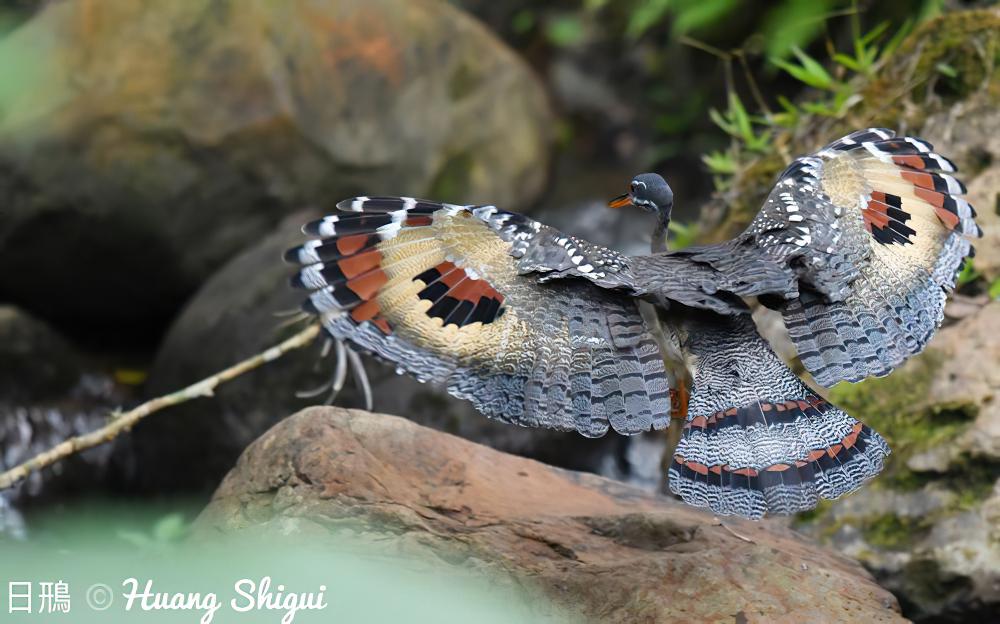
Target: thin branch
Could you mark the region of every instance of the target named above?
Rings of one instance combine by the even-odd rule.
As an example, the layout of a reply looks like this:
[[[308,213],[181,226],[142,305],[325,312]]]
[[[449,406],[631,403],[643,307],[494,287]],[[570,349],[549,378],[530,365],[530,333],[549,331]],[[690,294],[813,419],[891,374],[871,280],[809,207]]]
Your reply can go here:
[[[183,403],[196,398],[212,396],[216,387],[277,358],[288,352],[308,345],[319,335],[320,326],[314,323],[277,345],[240,362],[235,365],[176,392],[153,399],[126,412],[113,414],[107,424],[91,432],[70,438],[18,465],[0,474],[0,491],[9,488],[32,473],[74,454],[110,441],[122,433],[129,430],[143,418],[164,408]]]
[[[732,54],[731,54],[711,45],[683,34],[678,40],[682,44],[698,49],[714,56],[720,59],[728,62],[732,58]]]
[[[753,98],[768,120],[771,121],[773,114],[764,97],[751,71],[744,52],[741,49],[736,55],[744,72],[745,78],[751,92]]]

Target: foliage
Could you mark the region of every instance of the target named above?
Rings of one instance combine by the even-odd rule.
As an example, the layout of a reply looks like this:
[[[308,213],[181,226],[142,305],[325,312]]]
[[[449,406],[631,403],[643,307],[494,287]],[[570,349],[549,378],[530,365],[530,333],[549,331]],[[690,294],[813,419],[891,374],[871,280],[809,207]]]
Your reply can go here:
[[[676,250],[683,249],[692,245],[699,239],[700,230],[697,223],[684,224],[675,221],[671,221],[668,226],[669,232],[673,235],[670,242],[670,246],[671,250]]]
[[[988,290],[988,294],[991,299],[1000,299],[1000,277],[991,283]]]
[[[648,0],[636,4],[629,19],[626,31],[630,37],[635,38],[642,36],[655,25],[663,21],[668,17],[672,17],[672,32],[676,35],[698,30],[717,23],[731,14],[741,4],[736,0]]]
[[[772,133],[770,129],[755,130],[755,125],[738,95],[734,92],[729,92],[728,108],[724,113],[714,109],[710,109],[709,114],[711,119],[730,136],[740,141],[747,150],[758,152],[766,152],[770,147]]]
[[[981,274],[975,270],[973,262],[971,260],[967,260],[963,265],[956,279],[956,284],[959,288],[975,281],[981,277]]]
[[[757,101],[759,113],[750,114],[729,78],[727,108],[724,112],[713,109],[708,112],[713,122],[731,138],[731,144],[727,151],[714,150],[703,155],[702,160],[714,177],[717,191],[724,191],[731,187],[731,179],[745,171],[750,161],[774,151],[773,139],[778,129],[794,129],[808,123],[810,117],[844,118],[863,99],[858,91],[860,82],[872,78],[880,66],[897,48],[916,23],[914,19],[907,19],[892,32],[892,23],[884,20],[867,32],[862,31],[855,6],[852,15],[852,36],[849,50],[839,51],[828,40],[827,45],[828,60],[824,61],[810,54],[795,43],[789,43],[787,50],[792,58],[784,58],[778,53],[768,58],[772,67],[783,72],[814,93],[796,103],[782,94],[775,95],[778,109],[773,111],[761,96],[754,77],[747,68],[743,50],[719,56],[729,65],[737,58],[742,62],[750,89]],[[947,72],[951,68],[946,67],[939,71]]]
[[[908,550],[917,539],[928,532],[932,525],[928,518],[912,518],[890,513],[871,518],[863,519],[861,529],[866,541],[871,545],[891,550]]]
[[[546,35],[549,41],[553,44],[560,47],[569,47],[577,44],[584,38],[584,26],[579,16],[572,14],[557,15],[547,22],[546,27]]]

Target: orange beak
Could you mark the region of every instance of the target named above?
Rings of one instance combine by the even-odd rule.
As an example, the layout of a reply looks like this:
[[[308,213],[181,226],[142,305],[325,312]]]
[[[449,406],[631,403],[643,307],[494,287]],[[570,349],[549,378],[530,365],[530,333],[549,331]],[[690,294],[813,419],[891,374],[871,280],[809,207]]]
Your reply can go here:
[[[633,205],[631,197],[629,194],[624,194],[615,198],[608,203],[608,207],[616,209],[624,207]]]

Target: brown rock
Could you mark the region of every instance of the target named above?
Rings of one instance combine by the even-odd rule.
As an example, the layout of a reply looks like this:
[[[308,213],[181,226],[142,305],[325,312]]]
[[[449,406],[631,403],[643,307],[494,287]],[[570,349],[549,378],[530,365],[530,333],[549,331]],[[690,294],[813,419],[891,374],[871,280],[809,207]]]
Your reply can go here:
[[[272,2],[268,0],[193,0],[181,2],[100,1],[52,2],[0,43],[0,240],[0,295],[46,317],[78,326],[106,328],[118,337],[162,328],[166,319],[215,267],[269,231],[288,213],[309,204],[325,210],[339,199],[356,193],[426,195],[450,201],[492,202],[517,210],[541,191],[549,148],[549,111],[543,89],[524,64],[480,24],[446,2],[427,0],[332,0],[325,2]]]
[[[402,544],[410,551],[510,575],[525,585],[537,586],[555,603],[602,622],[734,621],[741,622],[900,621],[895,600],[851,560],[805,541],[781,525],[727,519],[725,528],[711,516],[660,497],[651,496],[609,479],[562,470],[502,453],[389,416],[330,408],[309,408],[281,422],[248,448],[196,523],[195,536],[269,528],[286,532],[298,530],[294,519],[313,518],[332,533],[352,522],[355,535],[382,533],[381,540]]]
[[[832,397],[843,407],[886,435],[893,449],[884,474],[856,494],[830,503],[798,527],[843,553],[856,557],[899,597],[906,615],[917,621],[971,621],[996,612],[1000,603],[1000,544],[995,537],[1000,482],[1000,410],[997,405],[1000,378],[1000,300],[979,304],[968,298],[968,314],[941,329],[923,352],[887,378],[836,387]]]
[[[967,452],[974,457],[1000,462],[1000,405],[997,400],[1000,389],[1000,368],[996,364],[1000,359],[1000,301],[992,301],[960,322],[945,328],[932,341],[930,349],[939,355],[941,363],[928,393],[934,403],[942,405],[965,406],[968,411],[975,414],[974,422],[956,441],[954,453]]]

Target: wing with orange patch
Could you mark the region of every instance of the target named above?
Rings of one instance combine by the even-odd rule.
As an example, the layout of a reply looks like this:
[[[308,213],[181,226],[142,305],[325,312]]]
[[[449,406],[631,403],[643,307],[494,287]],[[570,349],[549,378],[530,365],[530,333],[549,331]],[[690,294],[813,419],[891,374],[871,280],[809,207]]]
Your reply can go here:
[[[451,394],[472,401],[486,416],[523,425],[577,431],[588,436],[601,436],[610,428],[625,434],[666,427],[670,417],[670,389],[660,352],[631,297],[596,285],[612,256],[598,257],[600,247],[590,246],[590,260],[584,262],[583,246],[525,217],[490,207],[462,207],[407,198],[363,198],[350,199],[338,205],[340,212],[306,226],[306,232],[319,237],[288,252],[286,258],[303,266],[292,283],[311,292],[304,308],[318,315],[330,334],[391,363],[420,380],[444,383]],[[551,260],[543,269],[564,278],[541,284],[536,274],[526,274],[522,260],[534,262]],[[535,234],[563,241],[542,258],[530,243]]]
[[[872,128],[848,135],[810,156],[797,159],[780,177],[762,210],[742,236],[726,246],[728,258],[754,257],[753,250],[794,270],[797,287],[768,302],[782,311],[790,335],[806,368],[823,385],[885,375],[914,354],[922,350],[942,320],[946,298],[965,259],[974,253],[969,239],[981,236],[972,207],[962,197],[966,189],[952,174],[956,167],[925,141],[910,137],[896,137],[891,130]]]

